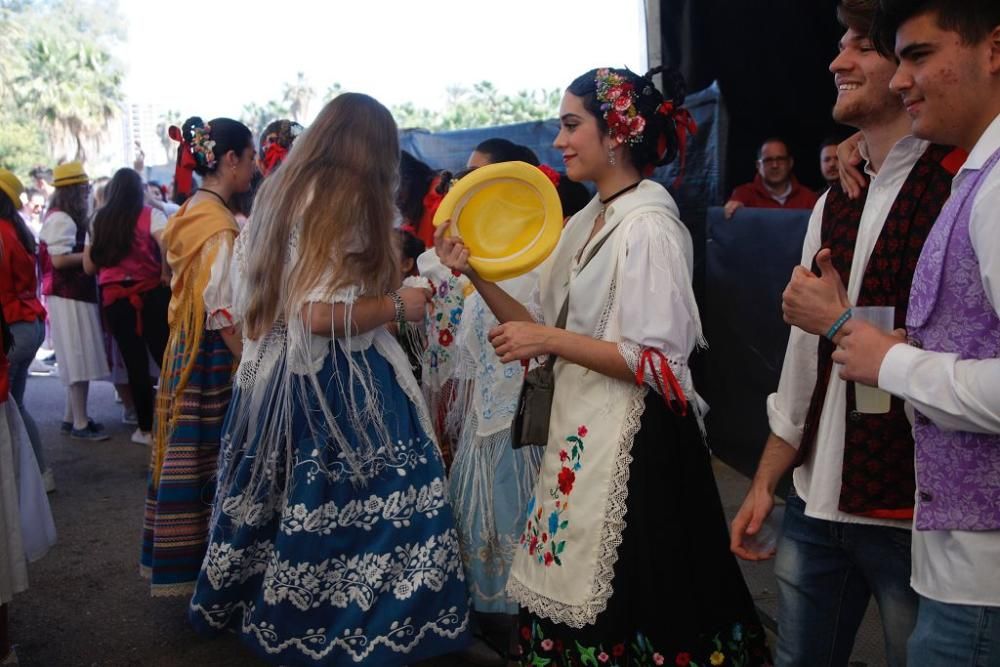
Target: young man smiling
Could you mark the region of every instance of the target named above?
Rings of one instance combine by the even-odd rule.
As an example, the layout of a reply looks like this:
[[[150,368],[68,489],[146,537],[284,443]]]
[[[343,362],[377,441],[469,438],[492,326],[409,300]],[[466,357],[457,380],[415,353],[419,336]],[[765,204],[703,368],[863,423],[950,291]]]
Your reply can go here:
[[[913,542],[912,586],[920,596],[919,620],[909,643],[910,666],[1000,665],[1000,226],[1000,52],[1000,3],[995,0],[883,0],[874,33],[882,50],[894,49],[900,64],[890,86],[901,96],[917,137],[956,144],[970,153],[954,182],[951,197],[935,224],[915,269],[906,326],[909,344],[853,319],[846,322],[834,360],[843,364],[842,377],[880,387],[905,400],[915,409],[917,500]]]
[[[887,415],[866,415],[856,411],[854,389],[832,372],[834,326],[849,304],[895,306],[899,325],[904,321],[913,269],[924,240],[949,193],[953,172],[946,167],[952,149],[910,137],[910,122],[898,97],[888,87],[896,68],[894,61],[876,52],[868,36],[877,0],[843,0],[837,14],[846,30],[830,68],[839,94],[832,114],[837,121],[859,128],[864,136],[863,153],[871,183],[860,199],[851,201],[837,183],[815,205],[803,246],[802,266],[797,267],[784,296],[785,318],[796,327],[791,330],[778,391],[767,399],[771,431],[754,482],[732,525],[731,547],[738,556],[752,560],[770,556],[748,545],[745,536],[755,534],[773,506],[774,489],[784,472],[799,462],[794,475],[795,494],[789,496],[775,570],[779,591],[777,666],[847,665],[857,630],[872,594],[876,598],[884,626],[888,663],[894,667],[906,666],[906,643],[916,620],[917,598],[910,588],[910,531],[914,497],[913,440],[901,401],[895,401]]]

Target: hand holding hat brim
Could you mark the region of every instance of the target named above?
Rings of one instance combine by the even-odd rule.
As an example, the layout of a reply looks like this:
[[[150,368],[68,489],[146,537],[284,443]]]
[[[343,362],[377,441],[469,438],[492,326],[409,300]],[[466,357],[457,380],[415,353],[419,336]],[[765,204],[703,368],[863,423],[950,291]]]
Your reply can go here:
[[[505,162],[482,167],[470,173],[454,185],[442,201],[433,221],[437,228],[449,220],[451,224],[442,232],[442,240],[457,235],[468,257],[468,265],[483,279],[494,282],[510,279],[527,273],[543,262],[557,245],[562,229],[562,211],[556,189],[542,171],[524,162]],[[450,246],[441,261],[447,265],[454,247]]]

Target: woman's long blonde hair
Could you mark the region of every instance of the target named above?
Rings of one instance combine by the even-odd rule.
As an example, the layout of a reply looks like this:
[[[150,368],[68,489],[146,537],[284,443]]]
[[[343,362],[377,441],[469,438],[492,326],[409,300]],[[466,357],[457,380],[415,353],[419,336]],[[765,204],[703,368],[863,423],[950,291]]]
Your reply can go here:
[[[284,164],[265,180],[255,200],[250,223],[245,230],[248,261],[244,330],[247,337],[255,340],[268,332],[277,319],[291,320],[307,294],[318,287],[330,293],[351,285],[363,286],[363,294],[376,295],[398,287],[400,278],[395,235],[391,226],[397,214],[394,199],[398,177],[399,151],[397,127],[389,111],[375,99],[359,93],[343,93],[327,104],[303,135],[298,138]],[[297,263],[282,272],[293,227],[299,226]]]

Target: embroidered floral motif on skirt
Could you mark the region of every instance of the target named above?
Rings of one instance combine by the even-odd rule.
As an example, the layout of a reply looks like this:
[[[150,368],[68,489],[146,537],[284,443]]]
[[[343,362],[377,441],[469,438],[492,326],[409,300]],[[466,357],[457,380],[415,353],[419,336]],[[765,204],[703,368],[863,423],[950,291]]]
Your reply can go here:
[[[613,592],[606,609],[597,616],[596,623],[577,629],[553,622],[521,608],[519,623],[522,663],[534,667],[623,667],[662,665],[689,667],[758,667],[771,664],[770,652],[751,597],[729,546],[728,532],[708,453],[693,415],[679,417],[666,408],[660,396],[650,391],[631,453],[625,526],[614,567]]]
[[[291,424],[290,447],[273,447],[260,422],[274,418],[273,410],[246,420],[237,419],[252,394],[238,382],[224,430],[219,477],[223,480],[211,526],[210,546],[189,609],[189,619],[197,631],[210,635],[229,630],[239,634],[243,643],[268,663],[284,665],[403,665],[462,649],[469,641],[468,595],[441,456],[422,426],[418,410],[401,387],[392,365],[373,347],[347,354],[340,348],[325,357],[312,382],[302,382],[288,399]],[[364,370],[375,393],[367,399],[379,406],[380,425],[350,419],[347,394],[361,391],[357,375],[349,386],[350,364]],[[274,497],[267,488],[251,492],[254,464],[262,456],[273,456],[275,476],[289,475],[284,497]],[[307,416],[323,410],[335,416],[335,426],[361,459],[357,470],[349,467],[326,422],[310,421]],[[366,448],[361,442],[379,442],[374,428],[388,428],[388,443]]]

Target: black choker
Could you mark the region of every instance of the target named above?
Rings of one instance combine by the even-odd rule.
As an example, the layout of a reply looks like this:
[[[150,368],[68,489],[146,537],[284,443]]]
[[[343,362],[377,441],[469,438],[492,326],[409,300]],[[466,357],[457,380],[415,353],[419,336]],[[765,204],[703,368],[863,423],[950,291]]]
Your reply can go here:
[[[205,192],[215,196],[222,204],[223,206],[228,208],[228,204],[223,197],[213,190],[206,188],[202,187],[197,189],[198,191]]]
[[[638,181],[618,191],[605,199],[599,199],[602,206],[604,208],[613,201],[622,195],[636,188],[640,185],[641,181]]]

